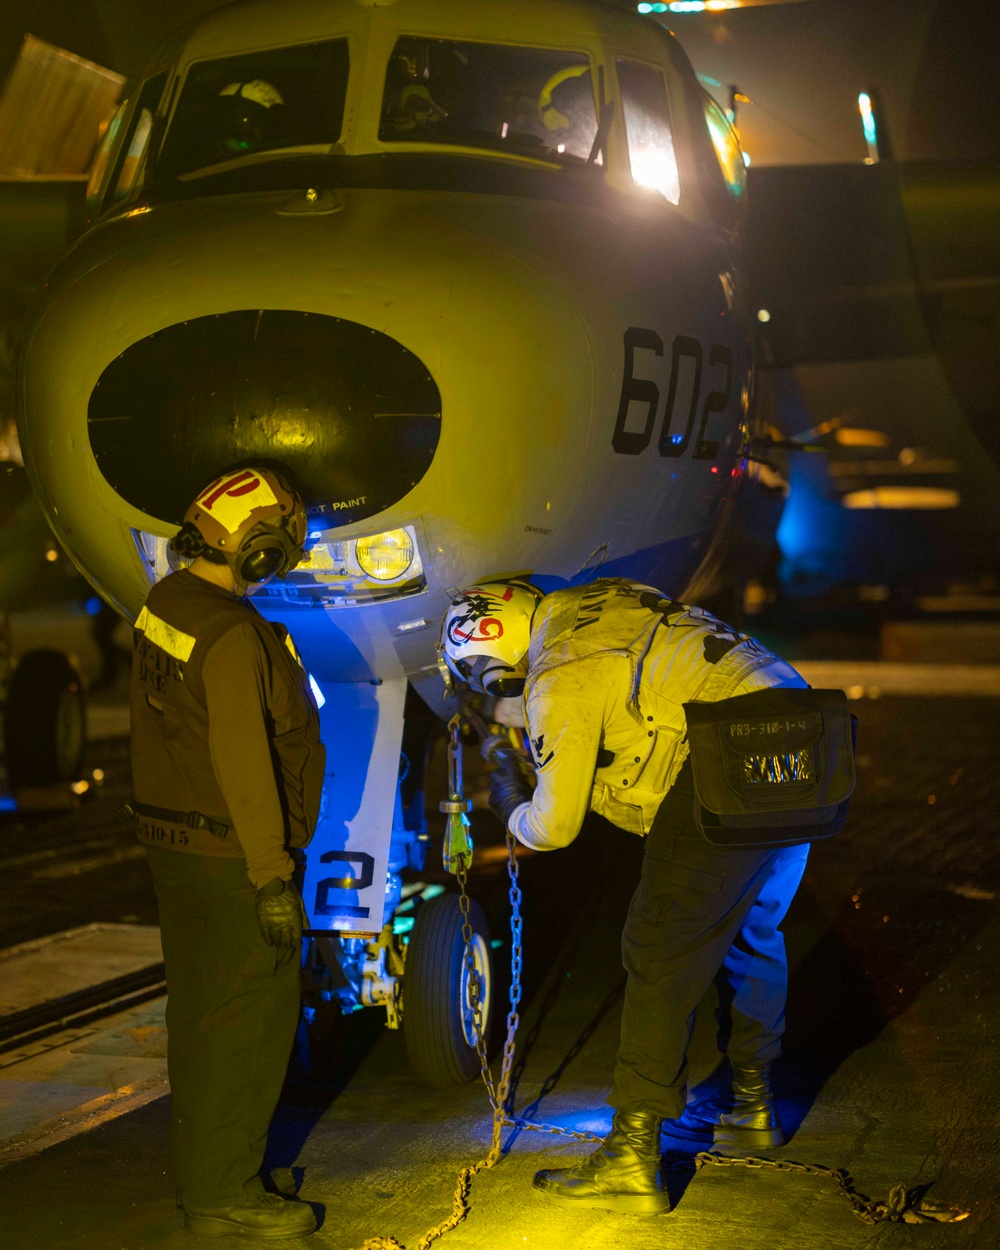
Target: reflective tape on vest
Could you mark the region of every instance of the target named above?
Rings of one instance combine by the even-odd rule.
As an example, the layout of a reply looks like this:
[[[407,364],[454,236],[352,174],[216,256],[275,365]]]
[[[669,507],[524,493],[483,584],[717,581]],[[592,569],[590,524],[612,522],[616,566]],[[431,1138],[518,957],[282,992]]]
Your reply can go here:
[[[135,623],[135,629],[144,634],[146,638],[176,660],[186,663],[190,658],[196,642],[195,638],[172,626],[143,607]]]

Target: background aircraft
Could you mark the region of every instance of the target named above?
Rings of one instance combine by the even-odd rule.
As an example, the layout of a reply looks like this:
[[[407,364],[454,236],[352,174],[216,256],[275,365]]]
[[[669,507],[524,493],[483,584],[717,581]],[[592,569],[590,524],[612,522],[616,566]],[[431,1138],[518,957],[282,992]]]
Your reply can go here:
[[[785,602],[863,603],[878,610],[940,612],[1000,607],[1000,451],[995,417],[1000,396],[1000,255],[996,227],[1000,165],[982,161],[912,162],[884,159],[872,164],[750,169],[753,212],[746,250],[758,314],[765,415],[786,434],[824,446],[826,456],[792,455],[789,464],[791,492],[780,523],[781,592]]]
[[[762,417],[784,432],[824,446],[827,456],[792,455],[787,463],[791,490],[780,528],[780,595],[785,609],[860,606],[867,615],[1000,609],[1000,487],[996,414],[1000,398],[1000,259],[995,226],[1000,185],[1000,138],[993,120],[1000,108],[1000,82],[992,65],[1000,31],[1000,9],[989,0],[876,0],[872,4],[667,13],[662,19],[676,28],[704,81],[726,105],[735,82],[746,99],[738,106],[741,141],[751,156],[745,250],[758,327]]]

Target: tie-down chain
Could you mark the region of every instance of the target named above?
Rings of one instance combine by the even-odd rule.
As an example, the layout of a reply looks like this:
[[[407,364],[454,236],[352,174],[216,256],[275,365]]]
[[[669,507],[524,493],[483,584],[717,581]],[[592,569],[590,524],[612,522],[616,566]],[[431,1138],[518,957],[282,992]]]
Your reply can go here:
[[[464,957],[475,1041],[483,1081],[492,1110],[492,1137],[486,1156],[459,1172],[450,1214],[420,1237],[413,1250],[424,1250],[467,1218],[472,1180],[476,1175],[495,1166],[503,1156],[502,1136],[504,1128],[540,1132],[597,1144],[603,1141],[603,1137],[509,1114],[508,1104],[522,989],[522,942],[521,891],[515,839],[509,829],[506,834],[511,918],[511,974],[508,1011],[499,1080],[494,1081],[490,1068],[483,1016],[482,985],[475,964],[467,878],[472,858],[472,845],[467,814],[472,804],[465,800],[460,731],[465,723],[481,737],[490,730],[475,712],[462,711],[449,723],[449,799],[440,805],[448,818],[444,849],[445,866],[456,875],[463,926]],[[694,1155],[672,1150],[663,1157],[664,1170],[696,1172],[706,1166],[768,1170],[812,1176],[831,1181],[864,1224],[958,1222],[968,1217],[970,1210],[930,1201],[925,1195],[926,1186],[894,1185],[886,1199],[873,1199],[857,1190],[847,1170],[755,1156],[728,1156],[715,1151],[699,1151]],[[407,1250],[395,1237],[366,1239],[360,1250]]]

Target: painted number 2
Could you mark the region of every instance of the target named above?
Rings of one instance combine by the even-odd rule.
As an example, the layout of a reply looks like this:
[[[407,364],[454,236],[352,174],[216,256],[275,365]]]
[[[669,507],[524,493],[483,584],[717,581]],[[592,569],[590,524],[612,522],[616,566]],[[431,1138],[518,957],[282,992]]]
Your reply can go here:
[[[663,357],[664,343],[655,331],[631,326],[624,334],[624,364],[622,390],[612,444],[616,452],[627,455],[640,455],[650,443],[660,402],[660,389],[653,380],[635,376],[635,349],[641,348]],[[681,457],[688,449],[698,414],[704,359],[703,349],[699,341],[686,335],[677,335],[671,347],[670,380],[658,446],[661,457]],[[709,414],[724,412],[729,404],[733,380],[733,359],[731,351],[723,345],[713,343],[709,352],[709,370],[723,365],[725,372],[724,385],[708,393],[702,406],[693,455],[694,459],[714,459],[718,452],[719,442],[705,438]],[[675,431],[674,420],[683,361],[692,372],[689,404]],[[633,402],[646,406],[646,415],[643,430],[626,430],[630,407]]]

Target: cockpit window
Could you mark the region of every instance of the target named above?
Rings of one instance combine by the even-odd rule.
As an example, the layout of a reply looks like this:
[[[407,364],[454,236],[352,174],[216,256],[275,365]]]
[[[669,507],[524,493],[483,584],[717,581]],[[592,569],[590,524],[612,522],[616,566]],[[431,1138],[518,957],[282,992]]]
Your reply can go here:
[[[703,98],[704,111],[710,136],[715,149],[726,185],[732,195],[738,199],[743,196],[746,186],[746,169],[738,139],[734,127],[715,99],[706,93]]]
[[[99,206],[99,194],[104,181],[111,155],[117,144],[122,123],[128,107],[128,100],[124,100],[119,106],[108,124],[96,150],[89,175],[86,193],[86,201],[88,216],[93,216]]]
[[[680,179],[664,73],[660,67],[622,58],[617,63],[619,83],[622,98],[632,178],[637,184],[657,191],[676,206],[680,199]]]
[[[108,202],[112,204],[124,199],[136,186],[143,159],[146,155],[153,127],[153,113],[149,107],[138,107],[135,121],[115,185]]]
[[[556,161],[585,162],[591,159],[598,123],[589,59],[584,54],[481,43],[463,43],[403,36],[397,41],[387,71],[379,135],[382,141],[471,147]]]
[[[112,120],[97,152],[88,185],[88,211],[92,213],[97,207],[97,200],[110,159],[114,159],[113,169],[100,206],[105,210],[125,199],[136,187],[143,169],[154,125],[154,115],[164,91],[168,74],[164,71],[145,82],[142,86],[130,120],[127,134],[123,136],[121,130],[128,102],[122,104]]]
[[[207,171],[261,154],[325,152],[340,140],[349,71],[347,39],[338,39],[195,63],[189,70],[154,172],[157,179]]]

